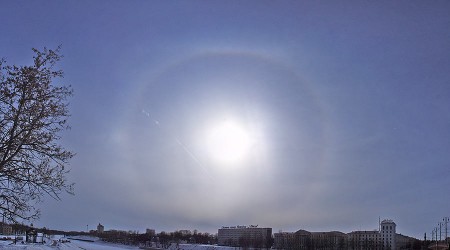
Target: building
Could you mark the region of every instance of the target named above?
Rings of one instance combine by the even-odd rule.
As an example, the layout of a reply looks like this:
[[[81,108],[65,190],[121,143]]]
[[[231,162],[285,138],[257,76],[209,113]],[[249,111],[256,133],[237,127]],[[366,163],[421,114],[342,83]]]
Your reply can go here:
[[[382,240],[380,232],[378,230],[375,230],[371,231],[354,231],[350,233],[346,234],[348,235],[348,245],[350,249],[380,249],[382,245]]]
[[[179,230],[178,232],[182,235],[180,236],[184,236],[191,235],[192,234],[190,230]]]
[[[346,234],[342,232],[334,231],[330,231],[332,232],[312,232],[311,235],[311,239],[312,237],[311,243],[314,249],[331,249],[329,250],[345,249],[347,244],[348,238],[347,234]]]
[[[380,222],[378,230],[366,231],[354,231],[347,234],[335,231],[327,232],[309,232],[305,230],[300,230],[294,233],[292,232],[280,232],[274,234],[274,248],[279,249],[310,249],[333,250],[347,249],[356,250],[368,250],[366,249],[383,250],[410,249],[417,240],[414,238],[402,235],[396,232],[396,224],[391,220],[384,220]]]
[[[403,249],[408,249],[415,243],[416,239],[411,237],[405,236],[396,232],[396,225],[393,220],[387,219],[382,221],[379,225],[379,230],[367,231],[354,231],[348,234],[348,244],[350,249],[384,249],[388,250]]]
[[[146,234],[152,237],[156,235],[155,229],[148,229],[147,227],[146,232]]]
[[[396,246],[396,224],[391,220],[383,220],[380,225],[380,235],[385,249],[397,249]]]
[[[278,233],[274,233],[274,242],[273,247],[277,249],[289,249],[292,244],[293,246],[295,239],[295,233],[291,232],[281,232],[281,231]]]
[[[13,233],[12,226],[8,224],[4,223],[1,223],[0,221],[0,226],[1,234],[4,235],[12,235]]]
[[[270,245],[272,234],[272,228],[260,228],[257,226],[250,225],[252,226],[245,226],[223,227],[218,230],[218,245],[226,246],[243,247],[253,247],[255,248],[270,247]]]
[[[97,227],[97,233],[102,234],[100,233],[104,233],[104,226],[99,223]]]
[[[326,232],[309,232],[305,230],[299,230],[294,233],[280,232],[274,234],[274,248],[279,249],[317,249],[328,250],[346,249],[348,236],[344,233],[336,231]]]
[[[400,234],[397,233],[395,237],[396,241],[395,243],[397,248],[400,249],[412,249],[415,244],[420,244],[420,241],[412,237],[407,236]]]
[[[382,221],[379,225],[379,230],[367,231],[354,231],[348,234],[349,236],[349,245],[350,249],[396,249],[396,224],[391,220],[386,219]]]

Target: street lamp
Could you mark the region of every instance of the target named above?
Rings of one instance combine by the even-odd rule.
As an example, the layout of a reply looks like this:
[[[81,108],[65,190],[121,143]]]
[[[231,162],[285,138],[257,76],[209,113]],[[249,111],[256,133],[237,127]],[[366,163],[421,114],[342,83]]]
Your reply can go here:
[[[435,230],[436,242],[435,240],[436,248],[437,250],[438,242],[438,237],[437,236],[438,230],[437,226],[434,230]]]
[[[449,217],[444,217],[443,220],[445,224],[445,240],[447,244],[448,247],[448,242],[447,237],[448,239],[447,231],[448,225],[449,219],[450,221]]]

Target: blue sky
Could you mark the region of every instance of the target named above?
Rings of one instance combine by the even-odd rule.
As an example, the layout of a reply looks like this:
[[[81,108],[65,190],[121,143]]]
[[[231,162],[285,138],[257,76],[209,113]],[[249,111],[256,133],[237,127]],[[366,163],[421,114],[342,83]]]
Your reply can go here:
[[[48,198],[41,205],[42,217],[35,225],[64,230],[85,230],[87,225],[92,229],[100,222],[108,229],[175,231],[179,229],[194,229],[215,233],[220,226],[257,224],[285,231],[307,230],[314,231],[338,230],[345,232],[376,229],[379,217],[394,219],[400,233],[422,238],[450,213],[448,195],[450,150],[450,30],[449,1],[395,1],[362,2],[289,1],[3,1],[0,11],[0,55],[13,65],[31,63],[32,48],[55,48],[61,44],[64,58],[59,65],[65,72],[63,83],[72,85],[75,92],[70,104],[72,129],[64,134],[62,143],[77,153],[71,164],[70,180],[76,183],[75,196],[65,196],[59,203]],[[236,161],[224,161],[215,156],[225,154],[224,145],[210,140],[210,132],[232,122],[242,131],[247,140],[234,145],[246,145]]]

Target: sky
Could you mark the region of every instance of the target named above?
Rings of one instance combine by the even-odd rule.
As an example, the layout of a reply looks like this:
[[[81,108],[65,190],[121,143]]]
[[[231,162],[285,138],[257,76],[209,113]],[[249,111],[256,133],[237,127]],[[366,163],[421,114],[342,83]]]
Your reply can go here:
[[[449,184],[450,180],[450,2],[446,1],[104,1],[4,1],[0,10],[0,55],[10,64],[29,65],[33,54],[31,48],[55,48],[61,44],[64,58],[57,66],[64,71],[64,77],[57,84],[71,84],[75,94],[70,100],[70,130],[63,133],[61,143],[77,154],[70,162],[69,182],[75,182],[75,196],[63,195],[61,202],[47,198],[39,205],[42,214],[35,226],[76,231],[95,229],[100,222],[107,229],[172,231],[186,229],[214,233],[223,226],[252,225],[290,232],[300,230],[346,232],[377,229],[379,219],[393,219],[399,233],[423,239],[424,232],[430,238],[431,232],[445,216],[450,216]]]

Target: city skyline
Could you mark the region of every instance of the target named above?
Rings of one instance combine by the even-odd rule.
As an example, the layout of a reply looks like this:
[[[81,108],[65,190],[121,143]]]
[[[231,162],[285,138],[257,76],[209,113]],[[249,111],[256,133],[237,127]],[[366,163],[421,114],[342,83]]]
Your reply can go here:
[[[166,233],[181,232],[187,234],[192,234],[196,232],[201,233],[208,233],[214,235],[218,232],[211,232],[207,231],[203,232],[196,229],[187,227],[185,228],[179,228],[172,231],[166,231],[162,230],[158,232],[157,229],[150,227],[145,228],[142,232],[138,230],[128,229],[105,228],[102,223],[97,223],[99,224],[93,226],[95,229],[91,229],[88,224],[86,227],[86,232],[94,232],[100,230],[97,228],[101,227],[101,232],[112,231],[116,230],[128,232],[129,231],[134,231],[140,233],[148,232],[149,230],[155,233]],[[320,230],[310,231],[307,225],[303,227],[300,227],[294,230],[288,231],[281,230],[277,231],[273,231],[273,233],[293,233],[297,231],[303,231],[315,233],[326,232],[338,232],[346,234],[349,234],[357,232],[381,232],[383,223],[394,223],[395,225],[395,220],[384,218],[378,217],[378,228],[370,229],[369,228],[363,229],[360,228],[349,231],[341,231],[332,229],[330,230]],[[236,224],[238,225],[224,225],[217,227],[216,231],[222,229],[228,229],[251,228],[268,228],[272,229],[273,228],[269,225],[262,227],[258,225],[260,224],[252,225]],[[442,223],[442,227],[440,231],[440,239],[445,239],[446,229],[446,225],[448,228],[448,220],[447,225],[444,223]],[[424,240],[424,238],[418,238],[413,236],[405,235],[406,236],[414,238],[418,240]],[[404,235],[400,232],[395,232],[402,235]],[[428,235],[427,232],[423,233]],[[427,240],[431,240],[428,237]]]
[[[74,94],[69,100],[71,130],[62,133],[61,145],[77,154],[70,162],[68,180],[75,183],[75,196],[63,194],[60,202],[47,197],[39,204],[41,219],[31,222],[38,227],[81,231],[100,222],[107,228],[142,231],[149,227],[164,231],[190,227],[203,232],[212,232],[222,225],[250,225],[271,226],[275,231],[293,231],[306,225],[310,231],[333,230],[348,232],[354,229],[376,227],[378,218],[394,218],[399,232],[422,240],[424,232],[429,234],[450,210],[447,188],[450,175],[450,114],[450,50],[449,41],[450,27],[449,2],[396,1],[359,2],[291,1],[94,1],[5,1],[0,10],[0,55],[8,64],[27,65],[32,63],[33,49],[54,49],[61,45],[62,60],[55,67],[64,71],[64,78],[56,82],[73,86]]]

